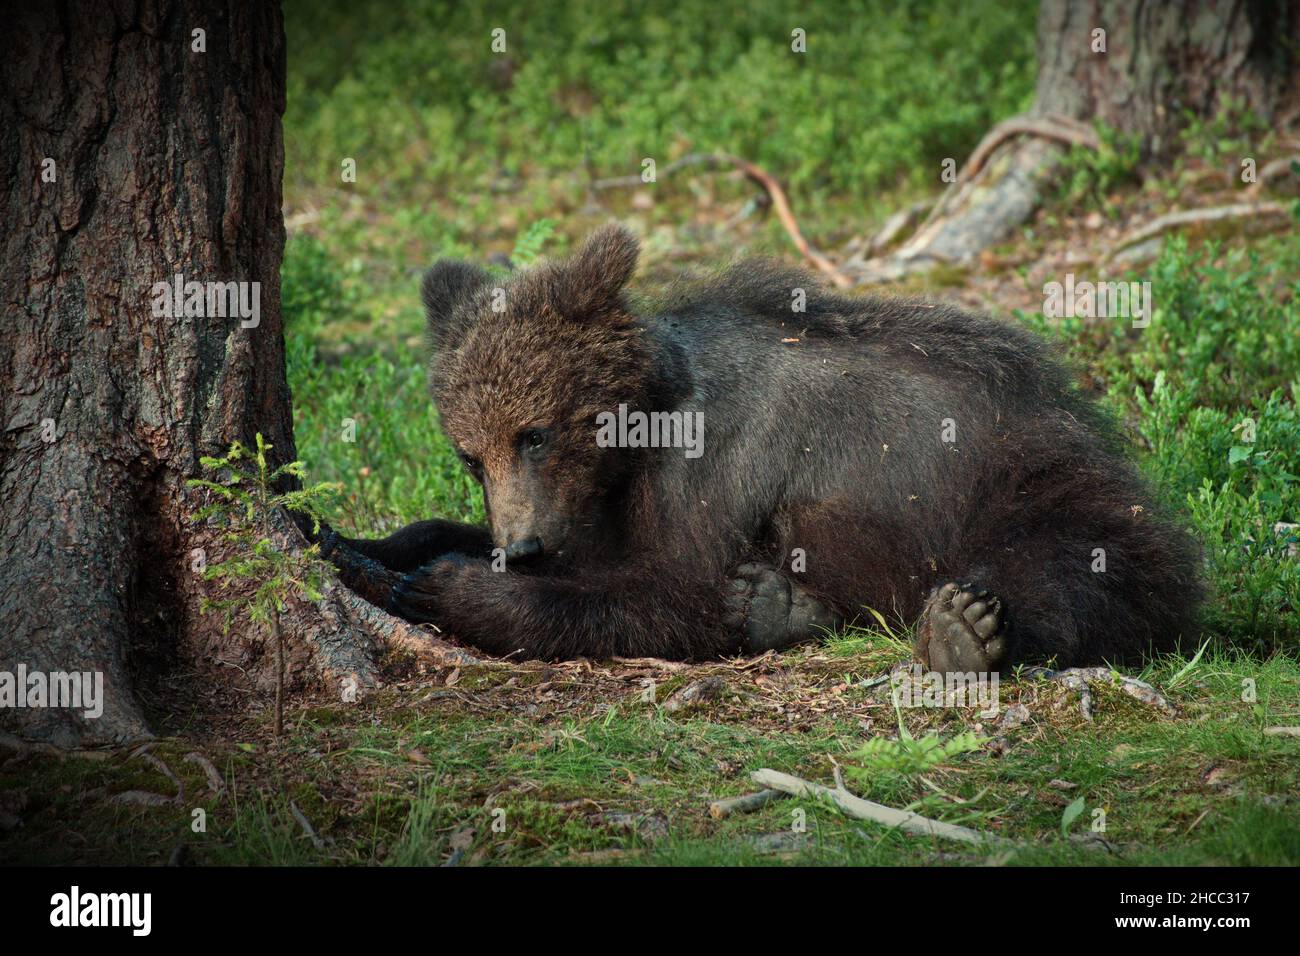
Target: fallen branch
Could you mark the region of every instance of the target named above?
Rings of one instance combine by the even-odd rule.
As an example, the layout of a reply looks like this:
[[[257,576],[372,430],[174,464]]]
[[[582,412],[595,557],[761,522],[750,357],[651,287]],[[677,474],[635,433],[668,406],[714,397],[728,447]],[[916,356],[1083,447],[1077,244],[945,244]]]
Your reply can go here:
[[[730,165],[740,169],[748,179],[760,186],[771,200],[778,218],[803,258],[814,267],[828,276],[835,285],[841,288],[851,287],[854,283],[823,255],[811,246],[799,229],[786,194],[776,179],[761,168],[745,159],[728,154],[716,153],[712,154],[690,154],[667,165],[662,171],[666,175],[688,166],[697,165],[715,166]],[[620,187],[634,187],[644,184],[640,176],[632,175],[595,181],[592,185],[596,190]]]
[[[305,815],[298,807],[295,802],[290,801],[290,805],[291,814],[301,827],[313,845],[318,850],[323,850],[325,847],[325,841],[318,835]]]
[[[108,802],[116,804],[129,804],[149,807],[170,805],[174,803],[176,798],[169,797],[153,792],[137,790],[129,790],[110,796]]]
[[[1247,189],[1248,194],[1256,196],[1262,192],[1271,181],[1292,173],[1292,163],[1300,163],[1300,156],[1284,156],[1268,163],[1259,170],[1257,181]]]
[[[1281,217],[1285,219],[1288,215],[1286,208],[1275,202],[1257,202],[1179,211],[1161,216],[1120,239],[1103,257],[1103,261],[1110,260],[1125,249],[1174,229],[1195,225],[1239,219]]]
[[[715,819],[722,819],[734,813],[750,812],[759,809],[776,800],[787,798],[789,794],[780,790],[772,789],[766,789],[758,792],[741,796],[714,801],[709,806],[709,813]]]
[[[888,807],[857,797],[841,787],[831,788],[777,771],[765,768],[750,774],[756,784],[796,796],[828,797],[832,803],[846,815],[859,819],[869,820],[914,833],[979,845],[984,844],[1010,845],[1012,841],[965,827],[933,820],[910,812]]]

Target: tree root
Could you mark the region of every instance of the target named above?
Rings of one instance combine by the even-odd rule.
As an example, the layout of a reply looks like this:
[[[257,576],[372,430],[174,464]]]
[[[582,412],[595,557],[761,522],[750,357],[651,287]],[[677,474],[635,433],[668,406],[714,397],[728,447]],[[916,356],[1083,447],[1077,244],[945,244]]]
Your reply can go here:
[[[931,210],[927,218],[900,249],[889,255],[848,262],[843,269],[859,284],[891,282],[942,264],[964,264],[973,261],[980,252],[1004,238],[1016,226],[1026,221],[1040,203],[1042,181],[1052,173],[1063,154],[1063,145],[1096,149],[1100,145],[1096,133],[1087,125],[1060,115],[1015,116],[999,124],[985,136],[965,163],[956,180]],[[1033,138],[1011,150],[1002,150],[1010,140],[1024,135]],[[879,244],[873,244],[872,253],[879,252]]]
[[[1279,219],[1279,225],[1289,221],[1289,213],[1285,207],[1277,203],[1265,201],[1178,211],[1164,215],[1130,232],[1109,249],[1103,258],[1103,262],[1112,260],[1124,250],[1172,230],[1192,226],[1238,219]]]
[[[1090,680],[1106,680],[1119,686],[1123,692],[1169,716],[1176,716],[1177,708],[1151,685],[1138,679],[1121,674],[1105,667],[1071,668],[1058,671],[1040,667],[1025,668],[1026,676],[1060,682],[1077,694],[1080,714],[1085,721],[1093,722],[1092,697],[1089,685]]]

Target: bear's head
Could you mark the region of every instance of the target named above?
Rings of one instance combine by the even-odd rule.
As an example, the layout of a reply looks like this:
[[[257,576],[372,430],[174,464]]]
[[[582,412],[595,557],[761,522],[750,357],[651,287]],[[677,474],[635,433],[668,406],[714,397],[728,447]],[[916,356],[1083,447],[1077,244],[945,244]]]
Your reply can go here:
[[[624,288],[634,271],[639,250],[634,236],[617,226],[601,228],[567,261],[542,265],[500,280],[475,266],[449,261],[438,262],[425,274],[422,287],[431,350],[430,383],[443,427],[469,471],[481,483],[494,541],[513,562],[545,555],[562,558],[581,554],[602,533],[602,508],[632,466],[631,450],[598,446],[596,417],[625,403],[631,408],[644,407],[654,387],[656,352],[626,302]]]

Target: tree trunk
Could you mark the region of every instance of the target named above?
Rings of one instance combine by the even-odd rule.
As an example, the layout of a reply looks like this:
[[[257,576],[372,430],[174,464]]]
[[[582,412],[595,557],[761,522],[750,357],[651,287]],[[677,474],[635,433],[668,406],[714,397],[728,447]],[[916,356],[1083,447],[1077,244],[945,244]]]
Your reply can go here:
[[[1294,119],[1300,67],[1300,6],[1295,0],[1167,0],[1153,4],[1132,0],[1043,0],[1038,18],[1037,39],[1039,70],[1035,103],[1028,114],[995,130],[977,150],[978,163],[970,163],[934,208],[926,222],[891,256],[845,264],[845,270],[862,282],[890,281],[940,263],[969,264],[985,249],[1006,239],[1035,212],[1069,142],[1088,144],[1092,124],[1101,122],[1125,135],[1139,137],[1143,160],[1158,163],[1169,154],[1187,114],[1211,117],[1230,101],[1247,106],[1276,125]],[[1024,137],[1022,127],[1038,127],[1037,133]]]
[[[1167,157],[1188,112],[1199,117],[1214,116],[1232,100],[1271,120],[1291,103],[1299,60],[1288,46],[1300,38],[1300,5],[1291,0],[1167,0],[1157,3],[1111,0],[1044,0],[1040,9],[1037,48],[1039,68],[1034,112],[1039,115],[1055,114],[1089,122],[1100,121],[1126,135],[1140,136],[1145,159]],[[1095,29],[1105,29],[1105,52],[1093,52]]]
[[[198,559],[215,560],[223,547],[214,530],[192,521],[200,496],[185,484],[201,471],[198,459],[261,432],[281,462],[295,457],[278,283],[284,240],[281,206],[285,48],[279,5],[272,2],[143,0],[136,4],[32,4],[7,25],[0,46],[4,93],[0,107],[0,203],[6,224],[0,261],[5,321],[0,327],[0,410],[4,423],[0,469],[0,672],[102,672],[104,709],[98,720],[66,708],[0,710],[0,719],[29,735],[64,744],[145,736],[161,689],[158,674],[221,675],[269,692],[275,685],[275,648],[244,642],[256,629],[243,625],[224,635],[219,616],[199,612],[209,585],[196,570]],[[282,616],[291,680],[352,675],[362,687],[374,680],[373,656],[392,621],[335,587],[322,607],[292,607]],[[210,299],[202,316],[164,315],[153,286],[178,274],[186,281],[260,283],[257,320],[218,316]],[[286,545],[297,532],[284,521]]]

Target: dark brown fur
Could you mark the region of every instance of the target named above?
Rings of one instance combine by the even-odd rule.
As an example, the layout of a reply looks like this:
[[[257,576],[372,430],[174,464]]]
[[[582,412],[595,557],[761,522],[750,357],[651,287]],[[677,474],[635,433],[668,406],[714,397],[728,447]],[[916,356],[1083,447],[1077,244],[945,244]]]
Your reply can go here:
[[[1195,633],[1197,553],[1186,535],[1162,518],[1101,417],[1042,342],[1024,329],[938,304],[837,296],[805,274],[765,262],[743,262],[707,281],[684,284],[652,308],[633,308],[623,290],[636,264],[636,242],[619,228],[600,230],[573,259],[497,281],[458,262],[435,265],[423,284],[432,346],[430,380],[444,428],[484,486],[490,530],[426,521],[382,542],[352,542],[359,551],[406,575],[392,606],[411,620],[431,621],[486,650],[551,658],[618,655],[702,658],[739,650],[731,581],[744,561],[783,571],[798,594],[815,597],[840,619],[862,618],[866,606],[906,622],[916,619],[933,589],[951,580],[989,591],[999,599],[998,648],[987,664],[1053,659],[1062,665],[1131,659]],[[681,449],[600,448],[595,442],[596,416],[623,403],[640,410],[703,412],[704,456],[688,460]],[[512,555],[504,570],[493,570],[493,546]],[[946,419],[956,424],[957,442],[940,440]],[[806,554],[806,570],[790,571],[795,548]],[[1095,548],[1105,549],[1106,571],[1093,571]],[[799,289],[807,295],[806,312],[790,311]],[[922,658],[930,630],[929,616],[920,627]]]

